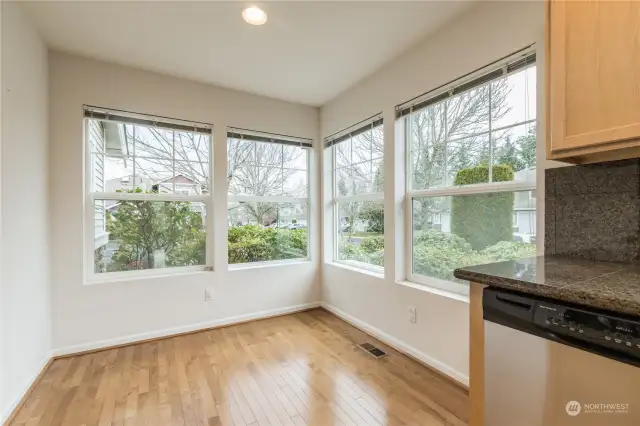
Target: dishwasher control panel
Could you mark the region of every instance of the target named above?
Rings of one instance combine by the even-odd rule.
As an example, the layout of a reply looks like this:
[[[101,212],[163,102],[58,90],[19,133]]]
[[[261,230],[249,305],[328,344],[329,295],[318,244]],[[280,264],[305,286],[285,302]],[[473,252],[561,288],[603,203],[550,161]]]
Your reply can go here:
[[[534,323],[538,326],[558,334],[577,339],[631,354],[640,357],[640,322],[605,314],[538,301],[535,305],[534,312]]]

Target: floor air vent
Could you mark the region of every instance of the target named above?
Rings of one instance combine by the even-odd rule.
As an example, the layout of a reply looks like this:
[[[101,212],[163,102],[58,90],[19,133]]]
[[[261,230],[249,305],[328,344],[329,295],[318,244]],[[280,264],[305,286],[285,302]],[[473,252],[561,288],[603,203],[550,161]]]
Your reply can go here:
[[[375,358],[379,359],[384,357],[388,355],[383,351],[380,349],[369,343],[361,343],[363,344],[358,344],[357,347],[366,352]]]

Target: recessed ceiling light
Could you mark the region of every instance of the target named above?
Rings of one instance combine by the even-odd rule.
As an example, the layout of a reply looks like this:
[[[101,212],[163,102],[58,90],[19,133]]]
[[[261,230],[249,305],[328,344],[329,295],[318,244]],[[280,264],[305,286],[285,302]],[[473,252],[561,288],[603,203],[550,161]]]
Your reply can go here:
[[[243,19],[248,23],[252,25],[263,25],[267,20],[267,15],[264,11],[259,8],[254,6],[255,7],[249,7],[243,10],[242,15]]]

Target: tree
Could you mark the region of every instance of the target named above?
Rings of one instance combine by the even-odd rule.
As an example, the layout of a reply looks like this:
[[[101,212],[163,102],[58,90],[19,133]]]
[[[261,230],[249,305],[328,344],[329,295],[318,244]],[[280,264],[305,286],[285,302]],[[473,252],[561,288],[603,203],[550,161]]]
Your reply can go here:
[[[210,136],[192,132],[176,132],[155,128],[126,126],[127,145],[132,152],[135,148],[135,163],[137,175],[156,181],[162,177],[169,178],[180,175],[194,182],[194,187],[198,193],[209,191],[209,152]],[[278,144],[256,142],[242,139],[231,139],[227,145],[227,181],[229,193],[261,196],[270,195],[299,196],[305,189],[301,187],[287,187],[288,180],[298,172],[294,167],[307,155],[303,150]],[[275,203],[252,202],[229,208],[234,216],[233,210],[237,210],[239,215],[248,216],[250,221],[255,223],[272,222],[277,220],[277,207]]]
[[[511,90],[507,80],[503,78],[481,87],[461,93],[408,116],[407,125],[411,163],[411,175],[413,189],[421,189],[452,185],[456,174],[459,170],[489,163],[490,158],[489,129],[489,122],[499,120],[509,113],[511,108],[508,104],[508,97]],[[436,198],[425,198],[414,204],[414,229],[429,229],[434,216],[440,212],[441,199]],[[510,154],[508,145],[504,152],[505,161],[509,160]],[[528,154],[527,150],[517,161],[522,161]],[[535,165],[535,153],[533,159]]]
[[[382,126],[378,125],[351,137],[347,140],[334,146],[336,161],[336,189],[339,196],[345,196],[368,193],[378,193],[384,191],[384,164],[382,159],[384,146]],[[345,229],[350,239],[355,231],[355,225],[358,219],[367,222],[367,232],[383,232],[383,215],[379,202],[363,201],[365,202],[351,202],[341,204],[339,211],[341,229]]]
[[[147,201],[119,200],[113,213],[107,213],[107,230],[110,234],[110,239],[118,242],[118,250],[113,254],[111,263],[107,267],[108,271],[147,269],[169,266],[203,265],[206,263],[205,230],[201,214],[193,210],[192,203],[186,202]],[[128,192],[142,193],[140,189]]]
[[[534,125],[528,130],[527,134],[523,136],[519,136],[516,140],[512,142],[509,136],[505,136],[505,141],[503,145],[494,151],[495,164],[501,164],[510,165],[514,171],[518,171],[533,167],[536,165],[536,126]]]

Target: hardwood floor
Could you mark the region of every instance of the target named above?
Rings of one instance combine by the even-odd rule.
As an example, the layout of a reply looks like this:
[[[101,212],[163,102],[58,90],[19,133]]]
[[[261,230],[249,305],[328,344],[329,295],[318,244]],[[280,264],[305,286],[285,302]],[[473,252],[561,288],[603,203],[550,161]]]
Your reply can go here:
[[[327,312],[318,309],[306,312],[57,360],[52,365],[14,420],[11,426],[96,425],[136,425],[303,426],[360,426],[459,426],[468,424],[468,393],[439,375],[350,326]],[[353,345],[364,341],[372,342],[390,355],[378,361]]]

